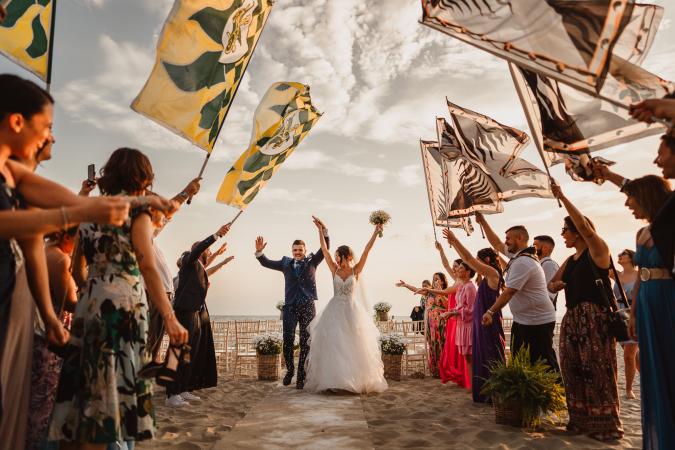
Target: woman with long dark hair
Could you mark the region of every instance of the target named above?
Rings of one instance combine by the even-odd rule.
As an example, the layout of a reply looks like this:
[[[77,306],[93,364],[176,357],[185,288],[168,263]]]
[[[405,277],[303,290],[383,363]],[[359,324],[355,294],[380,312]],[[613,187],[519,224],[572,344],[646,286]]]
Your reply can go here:
[[[637,249],[635,260],[639,268],[640,276],[634,288],[634,299],[631,309],[631,332],[633,339],[637,339],[640,353],[640,383],[642,411],[643,448],[649,450],[670,449],[675,447],[675,413],[673,409],[675,402],[675,359],[671,356],[675,339],[675,276],[666,268],[662,257],[654,243],[650,230],[653,220],[673,194],[667,180],[657,176],[650,175],[628,182],[623,190],[627,196],[626,205],[637,219],[647,221],[650,225],[639,230],[637,234]],[[671,223],[671,232],[675,225]]]
[[[129,218],[120,226],[101,226],[90,223],[81,224],[79,231],[79,244],[73,258],[73,274],[81,293],[74,314],[70,340],[64,360],[49,437],[53,440],[61,440],[61,449],[82,448],[103,449],[107,443],[151,439],[154,434],[151,382],[137,376],[137,371],[150,360],[145,350],[148,327],[148,308],[145,290],[161,313],[171,344],[177,346],[187,342],[187,332],[178,322],[160,279],[152,247],[153,227],[149,208],[142,206],[133,210]],[[154,179],[151,163],[144,154],[135,149],[121,148],[113,153],[101,171],[98,186],[103,196],[144,195]]]
[[[454,248],[465,263],[481,276],[473,309],[472,338],[472,395],[474,402],[489,402],[490,398],[480,393],[490,374],[490,367],[495,362],[504,360],[505,339],[502,324],[501,312],[494,313],[490,326],[482,326],[482,317],[494,304],[499,295],[502,284],[502,275],[496,252],[490,248],[486,248],[479,251],[477,257],[473,256],[461,243],[451,230],[445,229],[444,234],[450,246]]]
[[[561,235],[567,248],[573,248],[576,252],[566,260],[548,285],[550,293],[565,290],[566,312],[562,320],[560,335],[560,367],[565,388],[569,417],[568,430],[585,434],[597,440],[606,441],[621,439],[624,433],[619,415],[620,406],[618,397],[616,343],[608,328],[610,304],[613,298],[609,276],[609,269],[611,264],[609,247],[596,231],[593,225],[563,193],[558,185],[552,184],[552,192],[562,203],[570,215],[565,218]]]

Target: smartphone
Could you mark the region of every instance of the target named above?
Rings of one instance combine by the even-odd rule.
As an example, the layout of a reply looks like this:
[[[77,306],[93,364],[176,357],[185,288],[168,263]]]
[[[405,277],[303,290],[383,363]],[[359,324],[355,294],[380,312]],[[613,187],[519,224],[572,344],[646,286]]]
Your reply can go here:
[[[94,184],[95,182],[96,177],[95,176],[95,165],[93,164],[89,164],[88,167],[88,174],[87,179],[90,184]]]

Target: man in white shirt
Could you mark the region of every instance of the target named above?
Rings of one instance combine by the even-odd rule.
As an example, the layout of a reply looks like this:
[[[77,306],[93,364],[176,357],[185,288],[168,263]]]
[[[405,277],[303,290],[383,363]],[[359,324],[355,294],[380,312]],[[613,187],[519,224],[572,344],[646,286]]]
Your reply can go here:
[[[550,256],[554,250],[555,244],[554,240],[549,235],[542,235],[534,237],[533,246],[539,259],[539,263],[544,271],[547,286],[559,269],[559,265]],[[554,306],[556,310],[558,293],[553,293],[549,291],[549,297]]]
[[[493,306],[484,314],[482,321],[485,326],[491,325],[494,314],[508,303],[513,317],[513,323],[511,333],[511,352],[515,353],[523,347],[529,347],[531,362],[541,359],[557,372],[560,372],[556,354],[553,348],[553,339],[556,315],[554,307],[549,298],[546,279],[533,247],[528,247],[529,235],[525,227],[519,225],[509,228],[506,232],[505,242],[501,242],[496,234],[490,227],[481,214],[476,214],[476,221],[482,226],[486,236],[493,247],[511,259],[505,270],[505,287]]]

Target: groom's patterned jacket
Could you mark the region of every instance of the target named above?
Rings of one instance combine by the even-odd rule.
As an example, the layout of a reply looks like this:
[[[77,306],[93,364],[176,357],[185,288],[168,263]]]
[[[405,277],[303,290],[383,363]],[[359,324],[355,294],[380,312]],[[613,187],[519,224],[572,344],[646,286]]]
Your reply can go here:
[[[297,275],[294,266],[295,259],[285,256],[280,260],[271,260],[261,253],[257,253],[256,256],[261,265],[267,268],[280,271],[284,274],[285,282],[285,305],[303,304],[312,301],[317,300],[317,294],[315,276],[316,268],[324,259],[323,251],[320,249],[315,253],[311,253],[299,262],[300,266]],[[328,236],[325,236],[326,244],[330,247],[330,240]]]

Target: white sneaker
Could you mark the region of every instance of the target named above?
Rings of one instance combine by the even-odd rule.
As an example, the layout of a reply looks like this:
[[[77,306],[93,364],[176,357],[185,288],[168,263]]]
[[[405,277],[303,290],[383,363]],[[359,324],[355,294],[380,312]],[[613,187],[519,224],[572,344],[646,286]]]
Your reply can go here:
[[[188,402],[184,401],[181,395],[175,395],[168,397],[166,401],[166,406],[169,407],[175,408],[176,407],[180,407],[189,406]]]
[[[180,396],[184,401],[196,401],[201,400],[200,397],[197,396],[191,393],[186,391],[186,392],[181,393]]]

